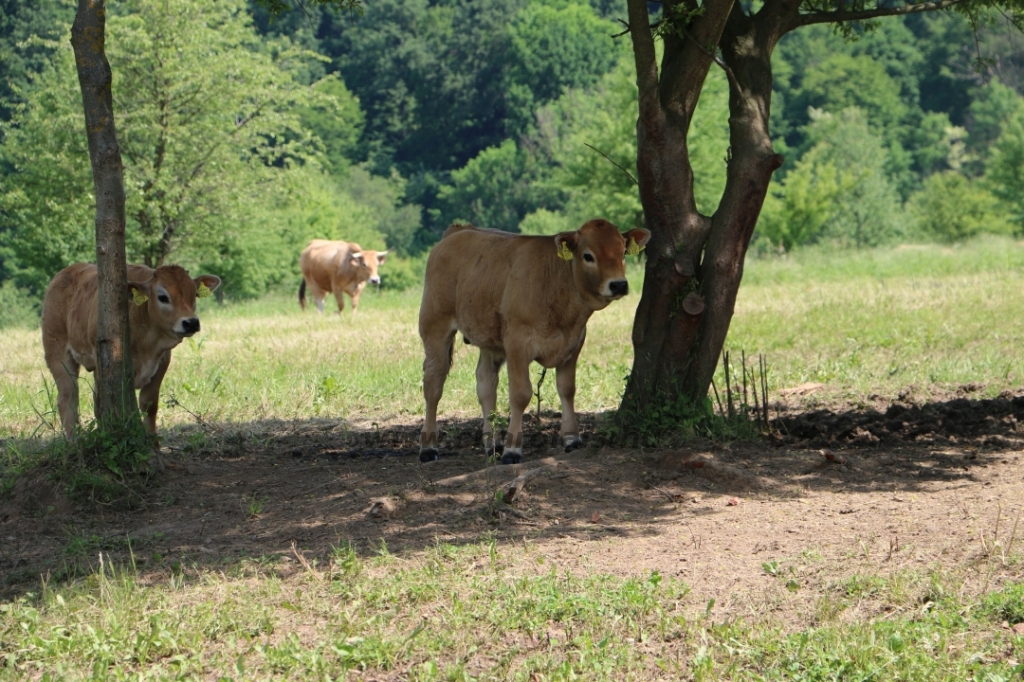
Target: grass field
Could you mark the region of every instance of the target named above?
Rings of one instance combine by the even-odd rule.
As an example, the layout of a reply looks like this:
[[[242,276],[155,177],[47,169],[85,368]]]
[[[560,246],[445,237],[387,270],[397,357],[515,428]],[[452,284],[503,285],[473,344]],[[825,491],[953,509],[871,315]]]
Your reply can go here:
[[[872,395],[895,396],[910,386],[922,393],[951,390],[962,384],[981,384],[990,395],[1024,383],[1024,244],[991,238],[958,248],[923,246],[861,252],[800,252],[785,260],[753,261],[748,265],[727,347],[751,356],[763,353],[769,365],[771,391],[814,381],[828,386],[813,399],[863,400]],[[416,329],[419,290],[365,295],[358,316],[303,313],[290,293],[224,306],[203,302],[200,311],[204,332],[177,348],[163,388],[164,407],[159,418],[164,427],[195,421],[192,413],[212,422],[246,422],[265,419],[339,418],[365,423],[416,420],[421,414],[421,348]],[[578,410],[595,411],[616,408],[632,359],[630,332],[642,274],[637,266],[630,271],[633,295],[593,316],[578,372]],[[38,330],[4,330],[0,335],[0,436],[28,436],[43,423],[53,425],[51,381],[43,364]],[[455,365],[439,409],[446,416],[476,414],[474,350],[457,343]],[[543,402],[558,405],[553,380],[543,386]],[[82,391],[82,418],[91,415],[89,391]]]
[[[1009,682],[1024,673],[1024,637],[999,627],[1000,620],[1020,620],[1024,584],[993,591],[978,602],[959,600],[954,576],[905,572],[886,576],[857,574],[835,585],[818,601],[818,625],[797,632],[770,622],[722,621],[715,614],[713,600],[696,611],[686,602],[687,584],[655,574],[626,579],[600,575],[580,576],[541,565],[526,573],[522,560],[544,563],[542,555],[491,543],[460,547],[440,543],[413,561],[396,558],[383,549],[373,558],[361,559],[345,547],[336,548],[327,566],[310,566],[289,580],[277,577],[274,559],[252,560],[217,573],[176,572],[160,584],[143,584],[133,570],[104,568],[72,588],[48,589],[0,607],[0,679],[232,679],[519,680],[903,680]],[[861,602],[867,594],[882,595],[893,615],[870,622],[841,622],[837,616]]]
[[[853,451],[859,466],[820,468],[820,454],[765,447],[746,460],[755,472],[785,465],[769,487],[738,492],[710,478],[650,479],[663,452],[583,452],[571,476],[533,489],[522,525],[464,513],[470,503],[486,509],[494,489],[473,496],[435,487],[442,471],[422,467],[413,456],[313,462],[254,443],[213,449],[186,462],[197,470],[160,484],[142,511],[123,513],[43,501],[26,512],[4,501],[34,499],[9,475],[21,437],[51,435],[54,418],[37,329],[0,331],[0,439],[6,436],[0,470],[0,565],[27,572],[0,602],[0,679],[633,680],[902,680],[1008,682],[1024,676],[1024,572],[1021,468],[1014,448],[987,455],[942,444],[905,447],[909,452]],[[966,383],[975,395],[992,395],[1024,385],[1024,244],[992,238],[956,248],[929,246],[862,252],[800,252],[787,259],[749,262],[728,346],[768,358],[771,392],[812,381],[826,386],[803,401],[853,405],[910,392],[919,400],[944,397]],[[160,424],[174,436],[196,421],[239,426],[293,420],[318,438],[313,418],[342,419],[356,426],[418,423],[421,407],[417,290],[365,296],[358,316],[303,313],[290,293],[221,307],[202,302],[203,332],[177,349],[164,388]],[[615,408],[631,363],[629,333],[637,295],[594,315],[580,365],[578,408],[590,412]],[[443,416],[475,416],[474,355],[460,343],[441,407]],[[395,520],[375,519],[364,510],[372,495],[386,495],[406,506]],[[452,457],[437,466],[480,467],[473,457]],[[547,382],[543,401],[557,405],[553,381]],[[937,472],[920,464],[938,451]],[[404,549],[390,548],[385,536],[404,539]],[[633,292],[639,291],[641,271],[632,269]],[[45,557],[34,545],[59,547]]]

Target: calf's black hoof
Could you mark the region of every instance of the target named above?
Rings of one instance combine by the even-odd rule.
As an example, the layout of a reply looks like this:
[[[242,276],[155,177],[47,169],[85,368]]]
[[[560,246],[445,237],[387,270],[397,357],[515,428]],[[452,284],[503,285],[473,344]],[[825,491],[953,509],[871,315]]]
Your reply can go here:
[[[575,450],[583,448],[584,444],[582,440],[578,438],[568,444],[564,448],[564,453],[569,453]]]
[[[502,464],[517,464],[521,462],[522,458],[521,454],[517,453],[510,453],[502,456],[501,461]]]
[[[439,458],[438,450],[433,448],[421,450],[419,456],[419,460],[423,463],[437,461]]]

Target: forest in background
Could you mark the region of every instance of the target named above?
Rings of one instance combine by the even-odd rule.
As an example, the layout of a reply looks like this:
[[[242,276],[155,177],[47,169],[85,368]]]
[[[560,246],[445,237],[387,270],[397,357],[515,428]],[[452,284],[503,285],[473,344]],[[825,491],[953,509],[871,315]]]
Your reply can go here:
[[[417,282],[423,254],[453,220],[537,235],[572,229],[591,217],[606,217],[624,229],[644,224],[635,183],[636,86],[627,36],[619,37],[625,7],[603,0],[382,0],[365,4],[363,14],[308,7],[275,18],[244,0],[134,0],[112,3],[107,49],[114,74],[114,103],[125,166],[129,260],[153,265],[171,261],[224,278],[223,296],[240,298],[298,284],[297,254],[311,237],[346,239],[397,253],[382,271],[386,286],[401,288]],[[958,242],[981,233],[1024,234],[1024,38],[1000,17],[925,13],[862,26],[850,41],[836,42],[825,25],[787,34],[775,51],[772,132],[786,163],[776,174],[755,235],[754,254],[777,254],[811,244],[850,248],[906,241]],[[80,98],[68,36],[75,5],[59,0],[0,1],[0,326],[35,323],[40,295],[53,274],[70,262],[93,259],[93,197]],[[725,74],[712,72],[689,132],[698,208],[712,214],[723,187],[729,136]]]

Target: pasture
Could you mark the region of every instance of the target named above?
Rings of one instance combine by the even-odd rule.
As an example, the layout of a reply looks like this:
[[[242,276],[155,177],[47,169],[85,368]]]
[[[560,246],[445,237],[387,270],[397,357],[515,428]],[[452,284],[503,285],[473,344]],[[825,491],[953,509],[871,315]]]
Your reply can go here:
[[[761,440],[687,440],[664,449],[601,446],[602,420],[616,405],[631,363],[630,328],[643,273],[631,268],[631,296],[594,315],[579,365],[577,406],[592,443],[566,456],[551,447],[557,424],[553,376],[543,383],[539,418],[531,405],[525,465],[489,468],[480,453],[473,350],[459,343],[441,407],[442,461],[422,466],[415,457],[421,409],[418,291],[365,293],[357,316],[302,313],[293,292],[220,307],[205,300],[199,310],[204,331],[177,349],[164,384],[159,422],[165,446],[176,462],[129,511],[67,497],[34,464],[56,424],[37,330],[2,330],[0,341],[0,678],[555,680],[584,679],[852,679],[1011,680],[1024,672],[1024,612],[1022,436],[1024,368],[1024,244],[990,238],[957,249],[934,246],[858,252],[800,252],[786,260],[749,261],[727,348],[767,357],[773,434]],[[509,505],[498,494],[517,474],[536,471]],[[84,390],[83,418],[92,412]]]

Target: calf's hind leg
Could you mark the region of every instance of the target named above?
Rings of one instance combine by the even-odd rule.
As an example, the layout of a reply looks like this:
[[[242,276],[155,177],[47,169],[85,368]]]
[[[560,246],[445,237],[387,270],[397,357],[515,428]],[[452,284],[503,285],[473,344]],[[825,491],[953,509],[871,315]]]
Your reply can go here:
[[[491,458],[496,452],[501,453],[503,448],[497,441],[491,422],[491,416],[496,408],[498,377],[499,371],[504,361],[503,354],[481,348],[476,373],[478,399],[482,409],[483,419],[483,443],[486,455]]]
[[[60,352],[46,352],[46,363],[55,381],[57,388],[57,408],[66,438],[70,441],[74,436],[74,432],[79,423],[79,364],[65,348]]]
[[[424,345],[425,357],[423,365],[423,387],[425,402],[425,418],[421,433],[420,452],[419,457],[421,462],[433,461],[438,459],[437,407],[442,395],[445,381],[451,368],[455,330],[446,325],[439,329],[421,329],[421,336]]]

